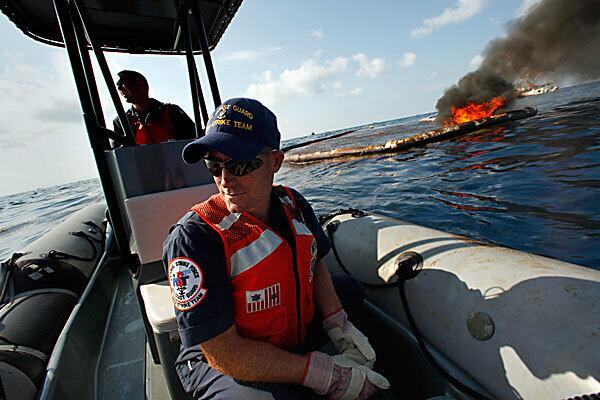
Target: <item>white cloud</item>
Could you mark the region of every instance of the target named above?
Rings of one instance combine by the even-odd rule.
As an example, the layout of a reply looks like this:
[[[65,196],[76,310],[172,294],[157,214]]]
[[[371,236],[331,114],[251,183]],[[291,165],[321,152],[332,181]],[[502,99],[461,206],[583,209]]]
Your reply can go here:
[[[480,55],[482,54],[478,54],[472,58],[469,64],[470,66],[474,68],[478,68],[483,60],[483,57]]]
[[[22,55],[5,52],[0,53],[0,94],[0,107],[3,111],[0,115],[0,144],[14,147],[29,143],[31,139],[42,135],[49,136],[64,136],[65,132],[81,134],[83,126],[83,121],[81,107],[66,54],[63,50],[52,51],[45,62],[25,62]],[[93,66],[106,126],[112,129],[112,121],[116,114],[113,103],[100,71],[94,58],[91,59]],[[128,69],[127,56],[116,53],[109,53],[106,58],[114,80],[117,71]],[[122,102],[125,109],[130,106]],[[19,135],[12,134],[19,131]],[[14,77],[25,77],[20,79]]]
[[[380,58],[374,58],[369,60],[367,56],[362,53],[358,53],[352,56],[353,60],[359,64],[360,68],[356,74],[358,76],[366,75],[367,76],[373,78],[380,76],[384,72],[386,68],[386,64],[384,60]]]
[[[345,90],[342,82],[337,81],[332,84],[334,91],[333,95],[335,99],[336,98],[337,98],[349,96],[355,96],[360,94],[364,90],[361,88],[356,88],[349,90]]]
[[[243,51],[238,51],[221,56],[220,59],[224,61],[245,62],[257,60],[259,56],[259,52],[255,50],[241,50]]]
[[[429,18],[425,19],[420,27],[416,28],[411,31],[411,37],[418,38],[427,35],[440,28],[446,25],[461,22],[471,18],[481,11],[487,0],[458,0],[458,3],[453,7],[446,8],[442,14]]]
[[[125,69],[129,69],[128,66],[130,60],[127,55],[123,53],[119,53],[107,52],[105,55],[109,68],[115,76],[117,72]],[[185,57],[179,57],[183,60],[183,64],[187,69],[187,63],[186,65]],[[95,60],[95,57],[92,57],[92,60]],[[95,62],[93,67],[96,67]],[[156,57],[155,55],[151,57]],[[97,71],[100,73],[100,70]]]
[[[529,12],[531,8],[541,2],[541,0],[523,0],[518,9],[517,10],[517,16],[523,16]]]
[[[312,31],[311,36],[314,38],[320,39],[321,38],[324,36],[324,32],[322,28],[318,28],[318,29]]]
[[[76,95],[71,73],[64,52],[52,52],[48,65],[24,62],[21,54],[13,54],[5,52],[0,55],[0,62],[3,66],[0,70],[0,108],[2,112],[0,116],[0,143],[13,146],[17,146],[28,142],[37,135],[52,135],[63,130],[77,127],[82,125],[81,109]]]
[[[324,92],[326,89],[326,84],[334,80],[337,74],[347,69],[348,58],[339,57],[321,65],[311,59],[304,61],[297,69],[286,69],[275,79],[271,71],[266,71],[262,78],[263,82],[250,84],[245,93],[246,96],[259,99],[270,105],[275,104],[283,98],[298,95],[309,96]]]
[[[400,67],[405,68],[410,66],[414,64],[418,56],[415,53],[411,52],[405,52],[403,55],[402,59],[399,60],[399,63]]]
[[[218,58],[221,60],[228,62],[249,62],[257,60],[258,58],[266,56],[275,52],[283,49],[283,47],[273,46],[261,49],[255,50],[251,49],[238,51],[226,54]]]
[[[500,27],[502,23],[501,22],[501,21],[497,19],[498,18],[491,16],[493,17],[489,17],[488,20],[491,24],[497,27]]]

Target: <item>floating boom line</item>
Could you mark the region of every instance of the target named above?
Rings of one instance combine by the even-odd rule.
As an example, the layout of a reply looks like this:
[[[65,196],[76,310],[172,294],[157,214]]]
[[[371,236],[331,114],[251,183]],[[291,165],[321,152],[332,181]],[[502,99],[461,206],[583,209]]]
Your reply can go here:
[[[283,148],[282,151],[286,152],[293,149],[306,146],[323,141],[338,138],[340,137],[356,131],[356,129],[352,129],[354,130],[349,130],[339,133],[324,137],[322,137],[304,142],[288,146]]]
[[[341,148],[328,151],[319,151],[311,153],[301,154],[286,155],[285,161],[292,163],[300,163],[313,162],[348,157],[358,157],[389,153],[395,153],[409,148],[421,146],[430,143],[455,137],[505,122],[516,120],[533,116],[537,114],[537,109],[532,107],[525,107],[527,108],[507,112],[468,122],[414,135],[407,138],[395,140],[391,140],[382,145],[375,145],[347,148]]]

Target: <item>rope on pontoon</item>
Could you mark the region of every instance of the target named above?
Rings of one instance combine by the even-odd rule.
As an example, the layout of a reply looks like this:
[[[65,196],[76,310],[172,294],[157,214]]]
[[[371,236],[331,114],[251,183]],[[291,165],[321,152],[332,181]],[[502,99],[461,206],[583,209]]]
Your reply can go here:
[[[100,244],[100,252],[101,254],[104,250],[105,233],[103,229],[92,221],[83,221],[82,224],[93,227],[87,231],[89,232],[80,231],[70,232],[67,234],[85,239],[90,244],[93,254],[88,257],[75,255],[52,249],[45,254],[40,255],[45,258],[60,259],[68,259],[85,262],[94,260],[98,253],[95,243]],[[96,238],[90,234],[98,234],[99,233],[101,238]]]

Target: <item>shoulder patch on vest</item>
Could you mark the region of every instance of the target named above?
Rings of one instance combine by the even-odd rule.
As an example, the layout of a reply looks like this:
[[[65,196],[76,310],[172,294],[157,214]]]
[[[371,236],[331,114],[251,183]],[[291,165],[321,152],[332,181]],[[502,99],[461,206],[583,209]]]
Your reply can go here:
[[[175,308],[181,311],[185,311],[191,309],[203,301],[207,293],[207,289],[203,288],[203,274],[198,264],[189,258],[185,257],[177,257],[170,260],[168,266],[168,275],[169,283]]]

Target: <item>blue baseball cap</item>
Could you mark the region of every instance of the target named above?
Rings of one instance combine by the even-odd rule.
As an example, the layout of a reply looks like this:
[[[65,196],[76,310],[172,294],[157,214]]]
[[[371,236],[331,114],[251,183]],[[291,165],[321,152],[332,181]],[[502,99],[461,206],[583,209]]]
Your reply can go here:
[[[214,111],[209,120],[205,131],[205,135],[184,147],[182,154],[184,161],[189,164],[193,164],[201,160],[211,150],[215,150],[235,160],[249,160],[257,157],[264,148],[268,146],[273,149],[280,149],[280,133],[278,129],[276,116],[270,110],[257,100],[246,98],[234,98],[226,101]]]

